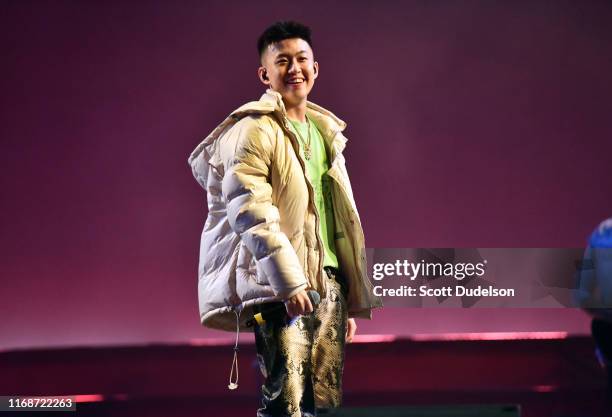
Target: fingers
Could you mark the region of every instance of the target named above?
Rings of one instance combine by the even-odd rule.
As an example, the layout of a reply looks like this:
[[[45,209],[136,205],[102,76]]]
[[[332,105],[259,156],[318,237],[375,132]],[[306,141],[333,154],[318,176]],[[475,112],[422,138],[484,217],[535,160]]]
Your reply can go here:
[[[304,299],[304,309],[302,314],[309,314],[313,312],[314,310],[312,303],[310,299],[306,293],[306,295]]]
[[[287,314],[290,318],[294,318],[295,316],[295,311],[294,304],[292,301],[292,300],[293,297],[284,302],[287,312]]]
[[[287,313],[290,318],[294,318],[300,315],[305,315],[309,314],[313,312],[313,307],[309,297],[308,298],[307,292],[303,290],[289,298],[285,303]]]
[[[356,332],[357,328],[357,326],[355,320],[351,318],[350,317],[347,321],[347,327],[346,336],[345,340],[347,344],[352,342]]]
[[[300,315],[300,311],[299,306],[294,302],[288,301],[284,304],[286,305],[287,314],[290,318],[294,318]]]

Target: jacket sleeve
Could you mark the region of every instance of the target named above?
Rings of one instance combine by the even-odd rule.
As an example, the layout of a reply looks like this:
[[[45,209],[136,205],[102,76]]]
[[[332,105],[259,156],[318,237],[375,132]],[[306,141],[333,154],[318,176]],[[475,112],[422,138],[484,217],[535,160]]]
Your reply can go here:
[[[266,132],[254,120],[247,118],[237,123],[223,140],[219,149],[225,172],[222,183],[222,193],[226,200],[228,220],[232,229],[240,236],[241,240],[257,261],[258,274],[265,276],[276,295],[286,300],[306,287],[308,282],[304,274],[297,255],[287,236],[280,229],[280,219],[279,210],[272,202],[272,186],[269,181],[270,167],[273,160],[273,147],[270,133]]]

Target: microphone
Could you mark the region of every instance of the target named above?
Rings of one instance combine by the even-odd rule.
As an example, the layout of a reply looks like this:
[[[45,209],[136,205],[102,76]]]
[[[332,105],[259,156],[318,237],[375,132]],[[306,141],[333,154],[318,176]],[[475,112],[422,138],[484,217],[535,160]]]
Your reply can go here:
[[[261,311],[253,316],[253,317],[246,322],[246,327],[252,327],[256,324],[262,325],[267,321],[275,321],[286,318],[286,308],[284,302],[276,302],[272,303],[266,303],[260,306]],[[307,294],[313,306],[313,310],[317,307],[320,302],[320,296],[318,292],[314,290],[308,290]]]

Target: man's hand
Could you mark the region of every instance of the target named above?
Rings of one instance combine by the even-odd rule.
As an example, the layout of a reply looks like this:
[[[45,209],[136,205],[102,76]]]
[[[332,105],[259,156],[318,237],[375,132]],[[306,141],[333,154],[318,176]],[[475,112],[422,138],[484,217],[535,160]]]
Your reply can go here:
[[[356,332],[357,328],[356,321],[352,318],[348,318],[347,321],[346,339],[346,343],[351,343]]]
[[[302,290],[284,302],[289,317],[292,318],[296,317],[300,315],[304,315],[309,314],[313,312],[313,307],[309,297],[308,296],[306,291]]]

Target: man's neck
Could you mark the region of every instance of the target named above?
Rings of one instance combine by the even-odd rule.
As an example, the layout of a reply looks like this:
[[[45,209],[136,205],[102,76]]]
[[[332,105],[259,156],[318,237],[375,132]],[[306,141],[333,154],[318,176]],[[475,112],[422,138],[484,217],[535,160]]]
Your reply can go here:
[[[290,120],[301,122],[303,123],[306,122],[306,99],[301,104],[297,105],[289,106],[285,102],[285,108],[287,116]]]

